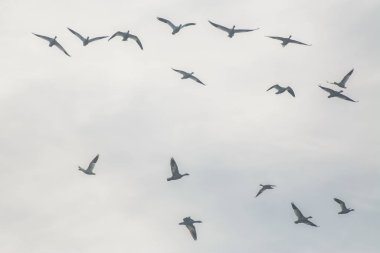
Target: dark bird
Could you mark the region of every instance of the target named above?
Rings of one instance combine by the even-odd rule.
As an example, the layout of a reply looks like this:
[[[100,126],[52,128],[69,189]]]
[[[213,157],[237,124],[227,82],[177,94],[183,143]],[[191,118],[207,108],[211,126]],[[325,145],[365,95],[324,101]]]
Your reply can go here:
[[[167,178],[167,181],[176,180],[177,180],[183,177],[183,176],[187,176],[189,175],[188,173],[182,174],[180,174],[178,168],[177,164],[174,159],[173,156],[170,161],[170,163],[172,175],[170,178]]]
[[[186,217],[182,220],[184,221],[178,224],[181,225],[186,225],[186,226],[190,232],[194,240],[197,240],[197,235],[196,230],[194,224],[195,223],[202,223],[202,221],[195,221],[190,218],[190,217]]]
[[[79,170],[83,172],[88,175],[95,175],[95,173],[93,173],[93,170],[95,166],[97,161],[98,161],[99,155],[96,155],[96,156],[90,163],[87,169],[84,169],[79,166]]]
[[[46,36],[40,35],[33,33],[34,35],[43,39],[49,42],[49,47],[57,46],[56,47],[58,48],[68,56],[71,57],[63,47],[58,43],[56,39],[57,39],[57,36],[56,36],[53,38],[48,37]]]
[[[328,83],[336,85],[340,87],[341,88],[346,88],[346,83],[352,74],[354,70],[353,68],[351,71],[347,73],[339,83],[337,82],[326,82]]]
[[[330,93],[328,97],[328,98],[335,97],[343,99],[349,101],[353,102],[357,102],[359,101],[355,101],[348,97],[342,94],[343,91],[342,90],[340,91],[336,91],[326,87],[324,87],[320,85],[319,86],[319,87],[329,93]]]
[[[215,27],[219,29],[228,33],[228,37],[232,38],[235,34],[236,33],[249,32],[254,31],[259,29],[260,28],[252,29],[235,29],[235,24],[231,29],[218,24],[214,23],[210,21],[209,22],[210,24]]]
[[[274,88],[274,89],[278,89],[277,90],[276,94],[280,94],[286,91],[294,97],[295,97],[295,94],[292,88],[288,86],[289,87],[283,87],[277,84],[272,86],[268,89],[266,90],[268,91]]]
[[[127,41],[129,38],[134,40],[138,44],[142,51],[143,49],[143,47],[141,42],[138,37],[132,34],[131,35],[129,31],[125,32],[122,32],[118,31],[109,38],[109,41],[115,37],[116,36],[120,36],[122,37],[122,41]]]
[[[178,26],[174,25],[171,21],[168,20],[163,18],[157,17],[158,20],[167,24],[172,28],[172,33],[173,35],[177,33],[183,28],[188,26],[192,26],[197,24],[196,23],[192,23],[180,24]]]
[[[259,191],[256,196],[257,197],[263,192],[266,190],[271,189],[275,189],[272,187],[275,187],[275,185],[269,185],[271,184],[263,185],[261,184],[259,185],[263,187],[259,190]]]
[[[92,42],[102,39],[106,38],[109,36],[105,36],[95,37],[90,39],[90,38],[88,35],[85,39],[82,35],[75,31],[69,28],[67,28],[67,29],[81,40],[83,44],[83,46],[85,46]]]
[[[298,219],[299,220],[295,221],[296,224],[301,223],[302,223],[312,226],[317,227],[319,227],[310,221],[308,220],[312,218],[311,216],[307,217],[304,216],[301,212],[295,205],[294,203],[291,203],[293,209]]]
[[[181,70],[179,70],[171,68],[175,71],[183,75],[181,79],[187,79],[189,78],[203,85],[205,85],[205,84],[192,74],[194,74],[194,72],[189,73]]]
[[[340,205],[341,209],[341,211],[337,214],[346,214],[352,211],[354,211],[354,209],[347,208],[345,204],[346,203],[341,200],[336,198],[334,198],[334,201],[338,203]]]
[[[303,45],[310,46],[312,45],[308,44],[295,40],[291,39],[292,35],[291,34],[288,38],[273,36],[266,36],[266,37],[282,41],[281,45],[284,47],[290,43],[298,44]]]

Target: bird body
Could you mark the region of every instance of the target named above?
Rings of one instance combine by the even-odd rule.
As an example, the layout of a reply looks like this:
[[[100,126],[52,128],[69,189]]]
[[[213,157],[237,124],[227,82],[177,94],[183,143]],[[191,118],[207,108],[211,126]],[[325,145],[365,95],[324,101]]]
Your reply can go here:
[[[310,46],[312,45],[308,44],[295,40],[291,39],[292,35],[291,34],[288,38],[275,36],[266,36],[269,38],[278,40],[282,41],[281,45],[284,47],[289,44],[292,43],[302,45]]]
[[[257,197],[263,192],[266,190],[270,189],[274,189],[275,185],[269,185],[271,184],[264,185],[260,184],[261,188],[262,187],[259,191],[256,196]]]
[[[172,35],[174,35],[180,31],[182,29],[188,26],[192,26],[197,24],[196,23],[192,23],[180,24],[178,26],[174,25],[171,21],[168,20],[163,18],[157,17],[158,20],[169,25],[172,29]]]
[[[291,203],[291,205],[298,219],[295,222],[295,224],[303,223],[311,226],[317,227],[319,227],[310,221],[308,220],[312,218],[311,216],[307,217],[304,216],[301,212],[295,205],[294,203]]]
[[[340,82],[328,82],[328,83],[336,85],[340,87],[341,88],[346,88],[346,84],[348,80],[352,74],[354,70],[355,69],[353,69],[349,71],[343,78]]]
[[[210,24],[215,27],[219,29],[228,33],[228,37],[230,38],[234,37],[235,33],[249,32],[254,31],[259,29],[260,28],[252,29],[235,29],[235,24],[232,28],[228,28],[224,26],[217,24],[213,22],[209,21]]]
[[[334,201],[338,203],[340,205],[341,209],[341,211],[337,214],[346,214],[352,211],[354,211],[354,209],[348,208],[346,207],[345,202],[344,202],[341,200],[337,198],[334,198]]]
[[[97,161],[98,161],[99,155],[96,155],[96,156],[90,163],[87,169],[83,169],[83,168],[79,166],[79,170],[88,175],[95,175],[95,172],[94,174],[93,170],[95,166]]]
[[[87,46],[89,43],[102,39],[106,38],[109,36],[105,36],[95,37],[90,39],[90,38],[88,35],[86,38],[82,36],[82,35],[75,31],[69,28],[67,28],[67,29],[81,40],[83,44],[83,46]]]
[[[359,101],[355,101],[348,97],[342,94],[343,93],[342,89],[341,91],[336,91],[326,87],[324,87],[320,85],[319,86],[319,87],[329,93],[328,99],[329,98],[336,97],[342,99],[353,102],[357,102]]]
[[[191,79],[203,85],[206,85],[203,82],[196,77],[194,76],[194,72],[192,72],[190,73],[185,71],[172,68],[175,71],[181,74],[182,74],[181,80],[182,79]]]
[[[60,44],[56,39],[57,39],[57,36],[56,36],[53,38],[46,36],[41,35],[33,33],[36,36],[45,40],[49,42],[49,47],[51,47],[55,46],[63,52],[68,56],[71,57],[67,52]]]
[[[109,41],[115,37],[118,36],[122,37],[122,41],[127,41],[129,38],[133,40],[138,44],[142,51],[143,49],[143,48],[142,44],[140,40],[137,36],[130,33],[130,31],[124,32],[119,31],[115,33],[109,38],[108,42]]]
[[[184,176],[188,176],[189,175],[188,173],[180,174],[178,168],[177,164],[172,156],[170,163],[172,175],[170,178],[167,178],[167,181],[176,180],[180,179]]]
[[[290,86],[284,87],[281,86],[277,84],[272,86],[266,91],[268,91],[274,88],[275,89],[277,90],[276,94],[280,94],[286,91],[294,97],[295,97],[295,94],[293,90]]]
[[[195,221],[189,217],[185,217],[184,219],[183,217],[183,222],[179,223],[179,225],[185,225],[187,227],[191,234],[194,240],[197,240],[197,235],[196,230],[194,224],[195,223],[202,223],[202,221]]]

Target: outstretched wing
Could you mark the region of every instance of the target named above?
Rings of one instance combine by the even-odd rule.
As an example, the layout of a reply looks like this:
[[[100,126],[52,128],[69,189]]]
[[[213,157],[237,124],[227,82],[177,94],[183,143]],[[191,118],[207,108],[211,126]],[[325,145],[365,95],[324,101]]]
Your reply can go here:
[[[345,84],[348,80],[352,74],[354,70],[353,68],[352,70],[345,75],[341,82],[341,85],[342,83],[344,87]]]
[[[282,88],[277,84],[272,86],[268,89],[266,90],[268,91],[274,88],[277,89]]]
[[[203,85],[205,85],[203,82],[196,77],[194,76],[190,76],[191,79]]]
[[[173,29],[177,28],[176,27],[172,22],[168,20],[163,18],[157,17],[158,20],[167,24]]]
[[[264,190],[265,192],[265,188],[263,186],[259,191],[256,196],[257,198]]]
[[[185,23],[187,24],[183,24],[182,27],[184,27],[196,25],[196,23]]]
[[[87,170],[88,172],[92,172],[95,166],[97,161],[98,161],[99,155],[96,155],[96,156],[90,163]]]
[[[33,33],[34,35],[43,39],[50,42],[53,40],[52,38],[45,36]]]
[[[338,203],[340,206],[342,210],[346,209],[346,207],[345,203],[341,200],[337,198],[334,198],[334,201]]]
[[[123,36],[124,34],[125,33],[119,31],[115,33],[108,39],[110,40],[117,36]]]
[[[67,28],[70,32],[77,36],[82,42],[85,41],[85,38],[75,31],[69,28]]]
[[[234,32],[237,33],[248,32],[258,30],[259,28],[255,29],[235,29]]]
[[[96,37],[89,39],[89,43],[97,40],[103,39],[109,37],[107,36],[99,36],[101,37]]]
[[[337,96],[338,97],[345,100],[353,102],[359,102],[357,101],[356,101],[348,97],[347,96],[340,93],[338,93]]]
[[[296,40],[290,39],[289,38],[289,43],[293,43],[302,45],[311,46],[311,44],[307,44]]]
[[[230,32],[232,30],[228,28],[218,24],[214,23],[210,21],[209,22],[210,24],[217,28],[226,32]]]
[[[291,87],[287,87],[287,91],[294,97],[295,97],[295,95],[294,91]]]
[[[188,73],[184,71],[180,70],[179,70],[172,68],[173,70],[177,72],[182,74],[183,75],[187,75]]]
[[[307,220],[305,221],[304,222],[304,223],[311,226],[318,227],[317,225],[316,225],[312,222],[308,220]]]
[[[286,38],[274,36],[266,36],[266,37],[273,39],[284,41],[286,40]]]
[[[335,94],[336,92],[336,91],[326,87],[324,87],[320,85],[319,86],[319,87],[327,92],[329,92],[331,94]]]
[[[294,203],[291,203],[293,209],[297,217],[300,219],[304,218],[304,217],[300,210],[296,207]]]
[[[139,46],[141,49],[142,51],[143,49],[143,47],[141,42],[137,36],[130,34],[129,33],[129,38],[130,38],[136,41]]]
[[[194,240],[197,240],[197,235],[195,227],[193,224],[187,224],[186,226],[190,232]]]
[[[71,57],[63,47],[56,41],[54,45],[62,51],[68,56]]]
[[[178,175],[179,173],[178,167],[173,157],[172,156],[170,163],[172,175]]]

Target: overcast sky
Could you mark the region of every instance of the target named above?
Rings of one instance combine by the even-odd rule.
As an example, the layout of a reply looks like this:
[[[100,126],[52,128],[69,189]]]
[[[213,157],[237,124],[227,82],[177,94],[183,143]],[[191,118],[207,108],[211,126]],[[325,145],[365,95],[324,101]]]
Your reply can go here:
[[[162,0],[158,1],[98,0],[34,1],[0,0],[0,81],[0,251],[10,253],[102,253],[106,252],[207,253],[257,252],[270,253],[337,253],[378,252],[380,245],[380,134],[379,101],[380,89],[380,2],[376,0],[351,1],[257,0],[218,1],[214,0]],[[134,41],[121,42],[121,38],[99,41],[85,47],[66,27],[90,36],[112,35],[115,31],[128,31],[139,36],[144,46],[143,52]],[[332,98],[317,85],[331,86],[326,81],[339,81],[351,68],[356,68],[344,92],[359,104]],[[208,20],[230,27],[260,29],[251,33],[239,34],[232,38],[208,24]],[[186,228],[177,224],[187,215],[204,222],[197,225],[198,241],[193,241]],[[196,22],[196,26],[186,28],[173,37],[168,26],[156,20],[157,15],[177,23]],[[57,38],[72,56],[68,57],[56,48],[49,48],[48,43],[34,36],[32,32]],[[290,202],[295,203],[319,228],[297,224]],[[289,36],[314,46],[310,47],[293,45],[282,48],[280,43],[264,36]],[[181,172],[191,175],[180,180],[168,182],[171,155],[175,158]],[[171,68],[193,71],[208,86],[202,86],[190,80],[183,80]],[[276,83],[294,88],[296,99],[287,94],[276,95],[265,90]],[[95,170],[96,176],[88,176],[78,171],[77,165],[85,167],[98,152],[100,157]],[[342,199],[356,211],[342,217],[333,197]],[[274,183],[278,187],[255,198],[259,184]]]

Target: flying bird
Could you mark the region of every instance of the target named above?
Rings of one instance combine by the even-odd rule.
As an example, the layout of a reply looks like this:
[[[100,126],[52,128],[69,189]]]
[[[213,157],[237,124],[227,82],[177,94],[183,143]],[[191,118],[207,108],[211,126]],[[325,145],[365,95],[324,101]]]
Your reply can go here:
[[[187,79],[189,78],[203,85],[205,85],[205,84],[192,74],[194,74],[194,72],[189,73],[181,70],[179,70],[171,68],[175,71],[183,75],[181,79]]]
[[[274,88],[274,89],[278,89],[277,90],[276,94],[280,94],[286,91],[294,97],[295,97],[295,94],[292,88],[288,86],[289,87],[283,87],[277,84],[272,86],[268,89],[266,90],[268,91]]]
[[[260,28],[252,29],[235,29],[235,24],[232,28],[228,28],[218,24],[214,23],[210,21],[209,22],[210,24],[215,27],[219,29],[228,33],[228,37],[232,38],[235,34],[236,33],[249,32],[254,31],[259,29]]]
[[[178,26],[174,25],[171,21],[168,20],[163,18],[157,17],[158,20],[167,24],[172,28],[172,33],[173,35],[177,33],[183,28],[188,26],[192,26],[197,24],[196,23],[192,23],[180,24]]]
[[[197,235],[196,230],[194,224],[195,223],[202,223],[202,221],[195,221],[193,220],[189,217],[185,217],[184,219],[183,217],[183,222],[179,223],[179,225],[185,225],[187,227],[191,234],[194,240],[197,240]]]
[[[130,32],[129,31],[125,32],[117,31],[119,32],[117,32],[110,37],[108,41],[109,41],[115,37],[116,36],[120,36],[122,37],[122,41],[127,41],[129,38],[134,40],[138,44],[142,51],[143,49],[143,48],[142,44],[140,40],[136,35],[130,34]]]
[[[71,57],[63,47],[58,43],[56,39],[57,39],[57,36],[56,36],[53,38],[52,38],[45,36],[33,33],[34,35],[43,39],[49,42],[49,47],[57,46],[56,47],[58,48],[68,56]]]
[[[83,169],[83,168],[79,166],[79,170],[88,175],[95,175],[95,173],[93,173],[93,170],[95,166],[97,161],[98,161],[99,155],[96,155],[96,156],[90,163],[87,169]]]
[[[178,168],[177,164],[174,159],[173,156],[170,161],[170,163],[172,175],[170,178],[167,178],[167,181],[176,180],[182,178],[183,176],[187,176],[189,175],[188,173],[182,174],[180,174]]]
[[[106,38],[109,36],[105,36],[95,37],[90,39],[90,38],[88,35],[85,39],[82,35],[75,31],[69,28],[67,28],[67,29],[81,40],[83,44],[83,46],[85,46],[92,42],[102,39]]]
[[[312,45],[308,44],[295,40],[291,39],[292,35],[291,34],[288,38],[273,36],[265,36],[272,39],[274,39],[282,41],[281,45],[284,47],[290,43],[298,44],[303,45],[310,46]]]
[[[346,83],[352,74],[354,70],[353,68],[352,70],[347,73],[340,82],[326,82],[328,83],[336,85],[340,87],[341,88],[346,88]]]
[[[266,190],[271,189],[275,189],[272,187],[275,187],[275,185],[269,185],[271,184],[263,185],[261,184],[259,185],[263,187],[259,190],[259,191],[256,196],[257,197],[263,192]]]
[[[302,223],[312,226],[317,227],[319,227],[310,221],[308,220],[312,218],[311,216],[307,217],[304,216],[301,212],[295,205],[294,203],[291,203],[293,209],[298,219],[299,220],[295,221],[295,224]]]
[[[357,102],[359,101],[355,101],[348,97],[342,94],[343,91],[342,90],[340,91],[336,91],[326,87],[324,87],[320,85],[319,86],[319,87],[329,93],[330,93],[328,97],[328,98],[335,97],[343,99],[349,101],[353,102]]]
[[[337,214],[346,214],[352,211],[354,211],[354,209],[347,208],[345,204],[346,203],[341,200],[336,198],[334,198],[334,201],[338,203],[340,206],[342,210]]]

